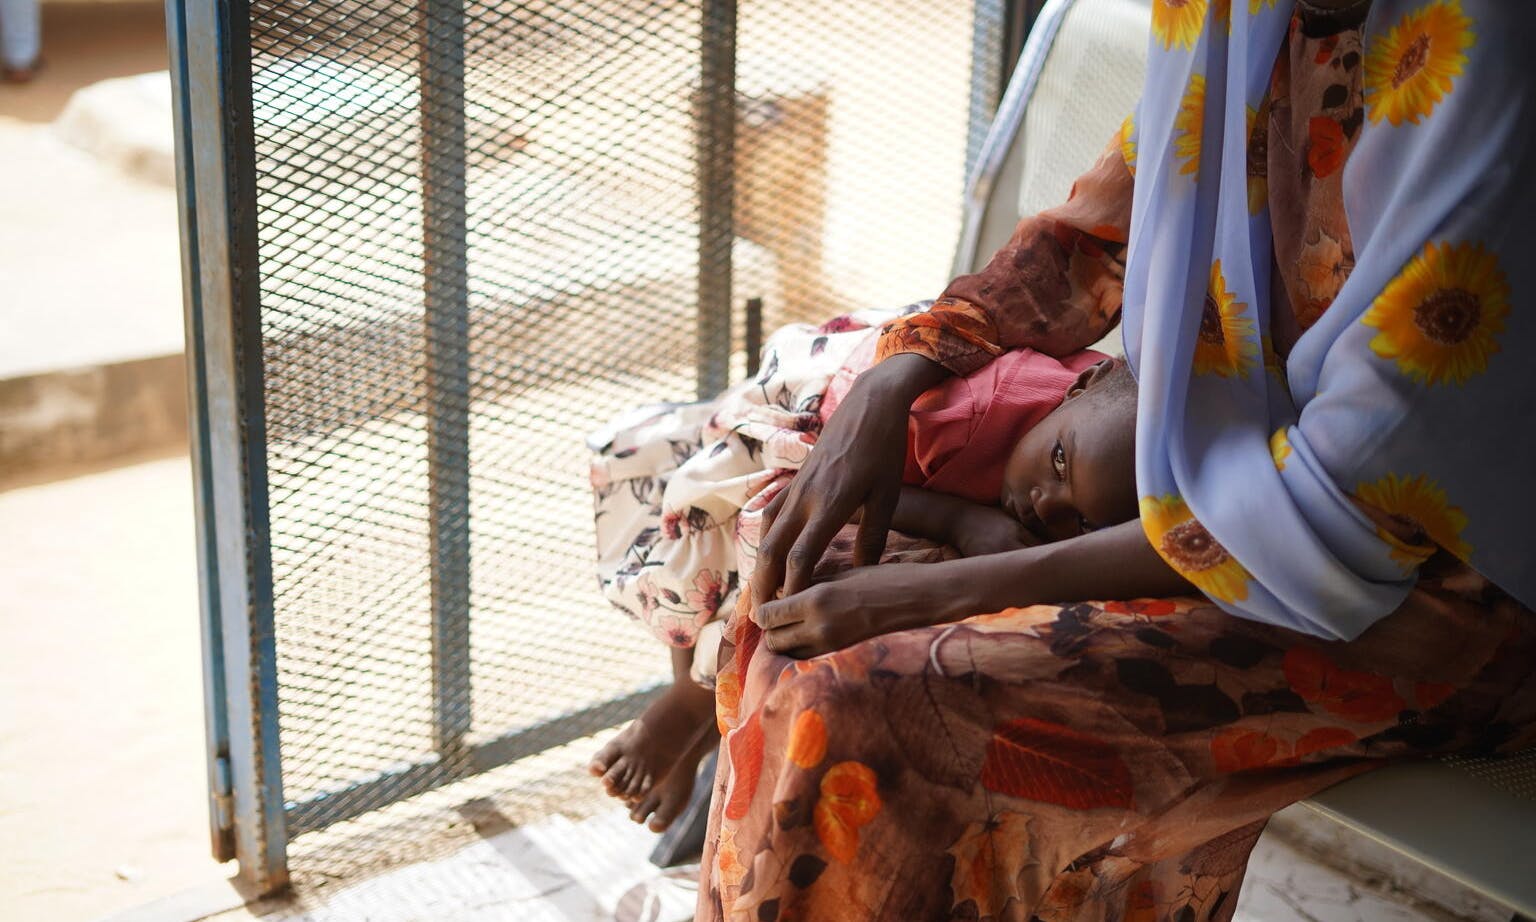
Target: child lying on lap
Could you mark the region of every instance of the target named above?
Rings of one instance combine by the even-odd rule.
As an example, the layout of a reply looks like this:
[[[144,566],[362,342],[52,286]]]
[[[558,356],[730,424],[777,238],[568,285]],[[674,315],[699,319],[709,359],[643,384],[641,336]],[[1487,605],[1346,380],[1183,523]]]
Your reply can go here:
[[[764,351],[763,373],[707,404],[667,407],[605,436],[592,472],[597,506],[600,581],[610,602],[646,624],[673,651],[674,685],[595,757],[590,767],[613,795],[633,803],[632,818],[664,829],[686,803],[698,760],[717,743],[710,688],[720,620],[754,566],[763,509],[808,457],[817,433],[873,357],[879,316],[843,317],[819,327],[791,326],[777,333]],[[1086,351],[1058,359],[1025,348],[1006,353],[974,375],[950,379],[918,399],[909,418],[904,488],[891,526],[898,532],[929,539],[964,556],[978,556],[1069,537],[1136,517],[1133,456],[1135,383],[1123,361]]]

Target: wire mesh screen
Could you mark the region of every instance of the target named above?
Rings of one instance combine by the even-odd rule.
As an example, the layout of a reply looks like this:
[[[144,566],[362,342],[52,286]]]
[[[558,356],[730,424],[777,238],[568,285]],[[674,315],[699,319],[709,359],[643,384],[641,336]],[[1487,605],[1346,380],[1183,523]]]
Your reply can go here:
[[[966,155],[996,88],[997,18],[994,6],[954,0],[762,0],[495,2],[472,0],[251,0],[251,40],[267,451],[282,771],[291,834],[314,829],[625,720],[664,674],[667,653],[605,604],[595,588],[585,435],[619,412],[645,402],[692,398],[704,373],[738,378],[745,368],[746,300],[761,299],[764,326],[930,296],[942,285],[959,224]]]

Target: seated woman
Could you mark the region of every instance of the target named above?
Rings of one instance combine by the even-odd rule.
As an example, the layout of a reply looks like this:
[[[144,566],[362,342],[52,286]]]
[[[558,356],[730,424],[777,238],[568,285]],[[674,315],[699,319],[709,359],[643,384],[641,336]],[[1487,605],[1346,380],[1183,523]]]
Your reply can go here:
[[[641,716],[597,753],[590,766],[612,795],[632,803],[632,818],[664,830],[687,802],[698,761],[717,741],[712,684],[719,632],[707,630],[732,603],[739,579],[750,578],[761,511],[804,461],[824,420],[872,362],[880,330],[866,322],[892,315],[868,313],[815,326],[793,325],[776,333],[766,347],[762,374],[705,405],[659,408],[602,435],[593,468],[597,507],[600,583],[614,605],[646,624],[673,651],[674,683]],[[909,548],[896,557],[905,561],[943,559],[946,546],[967,557],[999,552],[1136,517],[1133,465],[1135,383],[1124,363],[1084,350],[1062,360],[1018,348],[965,378],[953,378],[917,399],[908,420],[902,492],[893,521],[897,530],[933,543]]]
[[[931,311],[892,322],[881,338],[881,362],[855,382],[801,470],[767,509],[757,568],[723,642],[716,705],[725,734],[704,859],[699,920],[1231,919],[1249,852],[1273,811],[1393,758],[1452,751],[1504,752],[1536,743],[1536,570],[1531,564],[1532,483],[1536,264],[1528,258],[1536,186],[1536,74],[1524,58],[1536,34],[1536,10],[1495,0],[1154,0],[1147,84],[1138,111],[1062,206],[1025,220],[982,272],[953,281]],[[1061,356],[1095,341],[1120,314],[1138,389],[1135,449],[1139,520],[1035,547],[917,566],[860,567],[813,583],[818,568],[878,561],[900,489],[900,450],[911,400],[950,374],[967,374],[1018,345]],[[851,560],[824,559],[823,550],[859,514]]]

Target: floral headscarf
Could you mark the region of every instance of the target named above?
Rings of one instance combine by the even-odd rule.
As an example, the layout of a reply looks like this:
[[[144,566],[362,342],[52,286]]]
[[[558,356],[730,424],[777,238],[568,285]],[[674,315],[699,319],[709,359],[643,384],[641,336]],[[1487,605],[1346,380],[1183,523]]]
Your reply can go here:
[[[1325,314],[1297,340],[1282,373],[1268,342],[1273,241],[1268,211],[1251,207],[1245,156],[1249,132],[1292,17],[1292,0],[1155,0],[1146,92],[1126,137],[1138,158],[1124,301],[1125,345],[1140,384],[1137,472],[1143,526],[1162,557],[1232,614],[1330,637],[1353,638],[1402,602],[1435,544],[1453,553],[1530,607],[1536,600],[1536,252],[1536,63],[1536,4],[1498,0],[1374,0],[1364,27],[1364,123],[1343,175],[1344,202],[1357,265]],[[1199,336],[1202,323],[1221,323],[1225,344]],[[1385,515],[1368,516],[1356,499]]]

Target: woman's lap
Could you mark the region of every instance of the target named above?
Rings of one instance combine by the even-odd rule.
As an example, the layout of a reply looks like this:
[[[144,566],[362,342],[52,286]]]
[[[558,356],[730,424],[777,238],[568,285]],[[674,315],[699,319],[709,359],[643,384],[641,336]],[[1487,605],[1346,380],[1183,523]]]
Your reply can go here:
[[[700,904],[700,919],[1105,918],[1156,910],[1154,918],[1224,918],[1230,914],[1249,850],[1268,814],[1389,757],[1422,752],[1529,744],[1536,730],[1536,691],[1528,673],[1536,647],[1536,619],[1462,572],[1462,592],[1426,581],[1403,608],[1351,644],[1334,643],[1235,618],[1195,600],[1040,606],[880,637],[815,660],[797,663],[762,650],[758,630],[739,616],[728,631],[718,692],[727,757],[721,760]]]

